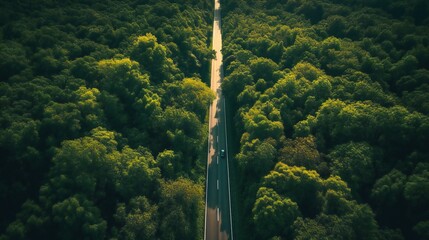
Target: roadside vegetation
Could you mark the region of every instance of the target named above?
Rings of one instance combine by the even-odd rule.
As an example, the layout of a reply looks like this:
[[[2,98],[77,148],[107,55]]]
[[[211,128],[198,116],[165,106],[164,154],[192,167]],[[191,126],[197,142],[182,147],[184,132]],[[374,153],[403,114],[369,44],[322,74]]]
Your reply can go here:
[[[206,119],[208,106],[215,94],[207,87],[209,67],[213,54],[209,47],[212,22],[212,1],[174,0],[147,0],[71,1],[24,0],[20,1],[0,1],[0,202],[0,239],[203,239],[205,156],[207,132]]]
[[[225,75],[222,88],[234,113],[235,132],[240,148],[235,156],[237,166],[238,198],[235,202],[241,217],[235,222],[239,232],[236,239],[429,239],[429,160],[429,46],[429,32],[428,3],[419,0],[409,1],[397,0],[393,1],[371,0],[362,1],[310,0],[302,1],[290,0],[286,1],[264,0],[253,1],[223,0],[224,67]]]

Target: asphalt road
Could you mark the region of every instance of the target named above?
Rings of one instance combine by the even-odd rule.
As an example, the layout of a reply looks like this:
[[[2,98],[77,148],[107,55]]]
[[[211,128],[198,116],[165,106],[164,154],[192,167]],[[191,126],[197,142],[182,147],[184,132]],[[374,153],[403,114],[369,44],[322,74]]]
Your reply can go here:
[[[221,17],[220,4],[219,0],[215,0],[214,20],[213,29],[213,48],[216,52],[216,58],[212,60],[211,77],[211,88],[216,94],[216,98],[210,107],[209,118],[209,130],[207,167],[206,190],[205,240],[233,239],[229,178],[228,154],[226,130],[225,100],[221,91],[221,83],[223,76],[221,47],[222,49],[221,22]],[[223,159],[220,155],[220,149],[224,149],[226,153]]]

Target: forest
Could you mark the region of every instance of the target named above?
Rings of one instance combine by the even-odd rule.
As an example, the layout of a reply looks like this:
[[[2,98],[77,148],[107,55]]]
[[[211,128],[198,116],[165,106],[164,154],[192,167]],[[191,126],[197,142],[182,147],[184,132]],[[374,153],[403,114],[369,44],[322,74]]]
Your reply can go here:
[[[0,240],[31,239],[203,239],[208,106],[215,96],[209,87],[210,61],[215,55],[210,47],[213,16],[213,0],[26,0],[0,1]],[[429,240],[429,4],[424,0],[221,0],[224,66],[225,76],[222,86],[230,115],[233,156],[232,160],[234,224],[234,239],[312,239]]]
[[[222,86],[233,114],[230,118],[235,130],[235,163],[237,172],[235,208],[238,208],[234,226],[237,239],[396,239],[429,239],[429,4],[423,0],[343,0],[259,0],[255,1],[223,0],[224,67],[225,77]]]
[[[181,0],[66,0],[62,1],[44,0],[2,1],[0,3],[0,206],[0,239],[203,239],[204,195],[207,129],[206,118],[209,103],[215,98],[208,85],[209,65],[214,53],[210,49],[213,1]]]

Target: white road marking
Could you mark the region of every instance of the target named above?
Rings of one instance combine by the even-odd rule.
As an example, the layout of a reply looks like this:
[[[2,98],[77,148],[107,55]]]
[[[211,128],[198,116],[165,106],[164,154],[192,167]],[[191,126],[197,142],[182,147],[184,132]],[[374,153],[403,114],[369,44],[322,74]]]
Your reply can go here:
[[[225,137],[226,155],[227,175],[228,182],[227,187],[228,185],[229,208],[230,212],[230,216],[231,236],[231,240],[235,239],[232,237],[234,236],[233,231],[232,213],[231,206],[231,194],[230,185],[229,168],[228,149],[227,133],[226,114],[226,109],[225,98],[223,98],[224,112],[225,130],[224,128],[225,133]]]
[[[209,171],[209,165],[207,161],[206,172],[206,188],[205,205],[205,209],[204,226],[205,224],[204,231],[204,240],[206,240],[207,226],[207,204],[208,196],[207,191],[208,187]],[[207,159],[210,159],[211,153],[210,145],[211,133],[210,129],[211,123],[211,119],[209,116],[209,136],[207,140],[208,155]],[[211,113],[212,109],[212,105],[209,106],[209,110]]]
[[[221,128],[219,123],[221,120],[221,112],[218,117],[215,113],[219,110],[216,106],[224,101],[223,104],[225,110],[225,100],[221,97],[222,93],[219,85],[221,84],[223,75],[222,62],[222,31],[220,25],[221,21],[220,8],[220,0],[215,0],[213,29],[212,48],[216,51],[215,58],[211,63],[211,79],[210,81],[212,90],[216,92],[216,97],[214,101],[210,106],[209,111],[210,111],[209,124],[209,138],[208,145],[209,149],[208,154],[208,159],[206,181],[206,208],[204,234],[204,240],[207,240],[208,208],[207,210],[208,202],[208,190],[209,176],[208,172],[212,157],[216,154],[217,155],[217,162],[219,165],[219,156],[216,151],[219,149],[214,149],[214,133],[211,129],[217,126],[217,143],[219,134],[221,131],[225,131],[225,135],[227,133],[226,124],[223,130]],[[225,140],[221,139],[226,142],[225,150],[226,159],[220,161],[226,161],[227,169],[227,175],[229,199],[229,215],[231,232],[230,233],[230,240],[234,240],[232,216],[231,211],[231,193],[230,186],[228,149],[227,136],[225,136]],[[220,210],[218,206],[216,210],[218,225],[220,221]],[[224,110],[223,116],[226,122],[226,114]],[[212,127],[212,120],[215,122]],[[211,231],[218,231],[216,228]],[[223,209],[224,213],[228,209]]]
[[[219,190],[219,180],[217,180],[217,190]]]

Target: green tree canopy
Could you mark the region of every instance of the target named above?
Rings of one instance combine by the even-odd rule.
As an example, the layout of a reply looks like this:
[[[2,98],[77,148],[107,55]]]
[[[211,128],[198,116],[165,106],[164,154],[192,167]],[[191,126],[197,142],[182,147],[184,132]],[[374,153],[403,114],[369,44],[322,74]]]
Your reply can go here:
[[[256,229],[260,236],[264,238],[269,238],[275,236],[290,236],[290,228],[295,219],[301,215],[297,204],[288,198],[285,198],[278,195],[274,190],[269,188],[262,187],[257,191],[256,201],[252,211],[253,213],[253,219],[255,223]]]

